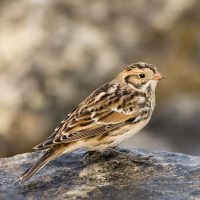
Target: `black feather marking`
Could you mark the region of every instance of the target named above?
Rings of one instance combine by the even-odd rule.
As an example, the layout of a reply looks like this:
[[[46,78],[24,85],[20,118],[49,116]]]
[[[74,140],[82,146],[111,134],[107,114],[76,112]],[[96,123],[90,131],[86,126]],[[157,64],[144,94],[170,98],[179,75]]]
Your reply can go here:
[[[116,90],[116,92],[117,94],[120,90],[121,92],[121,87],[118,83]]]
[[[132,85],[136,88],[139,89],[140,88],[142,84],[134,82],[130,80],[128,79],[130,79],[132,75],[129,75],[125,77],[125,81],[127,84],[131,84]]]
[[[74,122],[76,122],[76,118],[73,118],[72,120],[72,124]]]
[[[62,127],[65,122],[63,121],[56,127],[56,131]]]
[[[81,114],[80,117],[84,116],[85,115],[91,114],[90,111],[87,110]]]
[[[79,124],[79,126],[83,127],[81,126],[86,126],[94,122],[95,121],[90,121],[85,123]]]
[[[34,147],[34,149],[40,149],[44,147],[43,143],[40,144]]]
[[[110,101],[109,100],[108,105],[111,105],[112,103],[112,101]]]
[[[126,70],[126,71],[130,71],[134,68],[138,68],[142,70],[146,68],[147,68],[151,69],[155,74],[156,70],[155,66],[151,65],[152,64],[142,63],[136,63],[134,64],[133,64],[127,67]]]
[[[62,135],[62,140],[68,139],[68,137],[69,135],[64,134]],[[70,134],[71,135],[71,134]]]
[[[86,121],[91,120],[91,117],[86,118],[82,119],[82,120]]]
[[[123,107],[120,105],[117,107],[118,110]]]
[[[134,98],[135,97],[135,93],[131,94],[131,96],[129,98],[130,100]]]
[[[125,77],[125,81],[128,85],[129,81],[130,75],[129,75]]]
[[[96,110],[101,110],[105,107],[101,106]]]
[[[114,101],[116,104],[119,100],[120,102],[120,97],[116,98]]]
[[[127,90],[124,90],[122,93],[123,96],[128,95],[131,93]]]
[[[106,111],[94,113],[96,114],[92,117],[94,118],[98,117],[98,116],[108,112],[107,109]]]
[[[69,126],[65,128],[64,131],[64,132],[68,132],[74,129],[76,126],[72,126],[72,127]]]
[[[155,67],[156,66],[154,66],[150,64],[145,63],[145,67],[150,69],[155,73],[157,71]]]
[[[124,122],[126,123],[134,123],[134,122],[136,118],[137,117],[133,117],[129,118],[129,119]]]
[[[150,84],[147,88],[147,93],[151,93],[151,89]]]
[[[144,70],[144,68],[147,68],[139,63],[137,63],[133,65],[139,69]]]
[[[55,137],[55,136],[59,130],[60,129],[56,129],[45,141],[46,141]]]
[[[54,139],[49,139],[51,140],[47,140],[47,141],[43,143],[43,146],[48,146],[53,144]]]
[[[63,122],[67,120],[68,119],[70,115],[68,114],[63,120]],[[75,107],[74,111],[76,109]]]
[[[102,143],[99,143],[97,144],[93,146],[96,147],[102,145]]]
[[[111,95],[107,93],[102,96],[100,96],[102,97],[98,100],[101,101]]]
[[[111,86],[109,83],[107,83],[105,84],[93,92],[91,96],[88,98],[89,102],[91,102],[91,98],[92,99],[98,95],[102,92],[107,92]]]
[[[130,71],[134,68],[132,66],[128,66],[126,69],[126,71]]]
[[[58,136],[60,137],[55,138],[53,142],[54,143],[58,143],[62,141],[62,136]]]
[[[103,134],[98,138],[98,141],[102,140],[106,137],[109,136],[109,132],[107,132]]]
[[[106,144],[110,144],[114,142],[113,140],[106,142]]]

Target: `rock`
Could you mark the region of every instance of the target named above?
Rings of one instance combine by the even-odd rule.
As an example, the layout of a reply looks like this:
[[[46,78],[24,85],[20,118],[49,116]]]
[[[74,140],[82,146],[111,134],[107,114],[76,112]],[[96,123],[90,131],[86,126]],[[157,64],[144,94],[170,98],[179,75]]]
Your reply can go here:
[[[93,90],[114,78],[124,68],[131,63],[143,61],[153,64],[166,76],[166,80],[160,83],[157,88],[156,95],[158,104],[156,110],[160,108],[169,96],[183,94],[190,96],[192,91],[196,95],[200,90],[199,72],[200,54],[199,14],[200,0],[180,0],[160,1],[156,0],[140,1],[132,1],[128,0],[122,1],[83,0],[79,1],[65,0],[22,0],[18,1],[10,0],[0,0],[0,106],[0,157],[7,157],[24,152],[31,151],[31,148],[49,136],[64,117],[88,96]]]
[[[44,152],[27,153],[8,158],[4,158],[0,159],[0,189],[9,191],[15,194],[20,195],[27,199],[102,199],[108,200],[115,199],[175,199],[200,199],[200,179],[199,175],[200,169],[200,157],[195,157],[182,154],[166,152],[155,152],[144,149],[131,148],[129,154],[135,153],[140,154],[145,157],[151,155],[150,162],[137,163],[128,161],[120,163],[112,160],[120,161],[123,157],[109,151],[97,155],[95,160],[91,160],[86,164],[82,163],[80,159],[85,151],[83,150],[75,151],[68,154],[64,155],[49,163],[27,182],[23,185],[16,181],[19,176]],[[128,151],[128,149],[121,148],[120,151]]]
[[[25,200],[25,198],[19,196],[8,191],[4,190],[0,190],[0,199],[3,200]]]

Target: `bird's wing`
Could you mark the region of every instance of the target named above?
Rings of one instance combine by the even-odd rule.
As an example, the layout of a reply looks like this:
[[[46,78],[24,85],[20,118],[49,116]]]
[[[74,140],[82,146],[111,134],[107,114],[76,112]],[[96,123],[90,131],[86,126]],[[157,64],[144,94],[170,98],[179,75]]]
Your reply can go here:
[[[144,94],[139,92],[134,92],[136,93],[126,91],[104,92],[103,91],[99,92],[97,89],[96,93],[90,96],[83,102],[73,111],[66,117],[56,129],[55,133],[54,133],[42,143],[33,148],[36,149],[40,149],[48,147],[55,144],[72,142],[84,138],[88,138],[110,131],[115,129],[131,121],[133,123],[136,117],[139,113],[139,108],[144,107],[146,102],[146,98]]]

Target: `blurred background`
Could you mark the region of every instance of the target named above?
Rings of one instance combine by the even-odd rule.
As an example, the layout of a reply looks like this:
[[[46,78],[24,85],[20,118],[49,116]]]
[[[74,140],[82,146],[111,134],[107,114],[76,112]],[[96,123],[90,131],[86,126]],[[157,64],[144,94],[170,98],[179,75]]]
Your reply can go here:
[[[142,61],[155,65],[159,71],[166,76],[165,80],[159,82],[156,92],[157,105],[150,123],[141,132],[121,146],[147,148],[153,150],[178,152],[193,155],[200,155],[200,14],[199,10],[200,0],[170,0],[166,1],[158,0],[122,0],[92,0],[78,0],[74,1],[68,0],[0,0],[0,157],[12,156],[19,153],[32,152],[32,147],[46,139],[65,116],[88,96],[94,90],[98,87],[116,77],[118,73],[131,63]]]

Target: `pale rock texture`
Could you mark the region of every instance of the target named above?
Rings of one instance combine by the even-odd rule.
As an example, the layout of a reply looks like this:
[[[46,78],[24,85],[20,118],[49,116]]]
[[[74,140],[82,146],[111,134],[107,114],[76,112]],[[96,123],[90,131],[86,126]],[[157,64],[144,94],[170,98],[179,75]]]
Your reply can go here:
[[[112,79],[129,64],[141,61],[153,64],[166,76],[166,80],[159,83],[156,94],[158,104],[152,117],[156,116],[156,111],[161,109],[167,98],[184,93],[187,97],[194,93],[199,95],[200,79],[200,36],[199,32],[200,28],[199,0],[169,0],[165,1],[155,0],[144,1],[140,0],[133,1],[127,0],[75,0],[0,0],[0,7],[0,125],[0,157],[6,157],[29,151],[34,146],[49,136],[64,117],[88,96],[93,90]],[[172,140],[166,149],[182,151],[179,146],[188,146],[180,139],[175,145]],[[193,134],[194,139],[187,148],[192,150],[194,142],[200,139]],[[159,134],[160,140],[166,140],[167,135]],[[198,150],[183,152],[199,154]],[[171,139],[175,134],[175,130],[171,130]],[[197,131],[193,129],[190,134]],[[154,123],[155,128],[159,123]],[[185,120],[179,124],[185,124]],[[152,144],[155,149],[159,148]]]
[[[122,157],[108,151],[97,155],[95,160],[90,160],[87,164],[83,164],[80,159],[85,151],[81,150],[67,154],[49,163],[30,180],[23,185],[16,181],[19,177],[43,152],[28,153],[17,155],[13,157],[0,159],[0,195],[4,194],[5,199],[9,199],[11,195],[16,194],[19,200],[28,199],[66,199],[70,200],[79,199],[83,200],[92,199],[116,200],[127,199],[132,199],[136,200],[145,199],[160,199],[173,200],[200,199],[200,157],[195,157],[182,154],[178,154],[167,152],[158,152],[141,149],[121,149],[121,151],[129,152],[129,154],[139,153],[143,156],[152,156],[149,162],[145,163],[139,163],[129,162],[119,163]],[[5,190],[7,192],[1,192]]]

